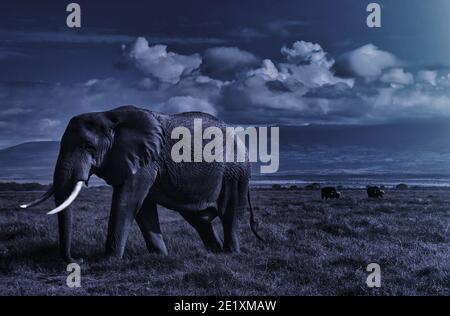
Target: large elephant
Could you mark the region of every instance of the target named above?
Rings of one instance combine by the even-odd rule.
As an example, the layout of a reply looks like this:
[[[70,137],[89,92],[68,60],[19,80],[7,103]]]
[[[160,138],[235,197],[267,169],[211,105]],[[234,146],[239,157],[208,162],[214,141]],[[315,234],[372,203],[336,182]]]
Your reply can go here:
[[[123,106],[110,111],[82,114],[71,119],[61,141],[60,150],[54,173],[53,188],[37,201],[20,206],[26,208],[40,203],[54,194],[57,208],[48,214],[58,214],[60,253],[63,259],[68,262],[76,262],[71,253],[72,229],[72,212],[70,205],[75,199],[84,184],[88,184],[89,177],[94,174],[103,179],[113,187],[113,192],[106,244],[106,255],[111,256],[122,257],[130,227],[135,218],[142,233],[149,251],[167,254],[167,249],[162,236],[157,210],[157,204],[178,211],[186,221],[194,227],[209,250],[239,252],[240,247],[237,226],[238,215],[249,205],[250,211],[250,226],[255,235],[260,239],[255,229],[253,212],[250,201],[249,182],[251,170],[247,158],[245,162],[174,162],[171,156],[171,148],[178,141],[171,138],[172,130],[177,127],[185,127],[192,132],[194,119],[201,119],[204,127],[218,127],[225,133],[226,125],[215,117],[205,113],[193,112],[170,115],[161,114],[131,106]],[[217,215],[221,220],[224,233],[223,243],[214,230],[211,222]]]

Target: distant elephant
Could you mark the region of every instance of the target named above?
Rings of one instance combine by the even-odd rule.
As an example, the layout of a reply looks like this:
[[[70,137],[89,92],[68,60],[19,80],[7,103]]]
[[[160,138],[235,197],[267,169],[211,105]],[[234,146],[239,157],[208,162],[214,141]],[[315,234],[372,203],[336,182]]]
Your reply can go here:
[[[48,214],[58,213],[60,253],[63,259],[68,262],[78,262],[72,256],[71,250],[72,228],[72,212],[69,207],[79,193],[84,183],[88,184],[89,177],[94,174],[103,179],[113,187],[112,205],[109,220],[106,248],[106,255],[121,258],[124,253],[127,237],[134,218],[142,232],[148,251],[168,254],[162,235],[157,210],[157,204],[178,211],[197,231],[208,250],[221,251],[240,252],[237,221],[238,216],[248,205],[250,210],[250,226],[255,235],[262,240],[255,230],[254,216],[250,201],[249,182],[251,172],[247,154],[244,162],[174,162],[171,157],[171,148],[178,141],[171,138],[172,129],[180,126],[185,127],[193,133],[193,119],[202,119],[204,128],[217,127],[225,132],[226,125],[215,117],[205,113],[195,112],[167,115],[150,111],[132,106],[123,106],[110,111],[82,114],[71,119],[61,141],[60,150],[54,173],[53,188],[38,200],[20,207],[27,208],[42,202],[54,194],[57,208]],[[223,246],[210,222],[218,215],[222,223],[224,232]]]
[[[369,198],[382,198],[385,192],[378,187],[376,186],[371,186],[367,187],[367,193]]]
[[[341,193],[337,191],[334,187],[323,187],[321,191],[321,199],[339,199],[341,195]]]

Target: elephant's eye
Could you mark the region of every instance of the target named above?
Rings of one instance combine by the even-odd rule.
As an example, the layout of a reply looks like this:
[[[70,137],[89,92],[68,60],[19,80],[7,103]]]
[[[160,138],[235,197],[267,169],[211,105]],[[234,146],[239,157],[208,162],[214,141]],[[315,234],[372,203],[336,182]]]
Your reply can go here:
[[[95,153],[95,149],[94,145],[88,142],[85,143],[85,148],[88,152],[93,153]]]

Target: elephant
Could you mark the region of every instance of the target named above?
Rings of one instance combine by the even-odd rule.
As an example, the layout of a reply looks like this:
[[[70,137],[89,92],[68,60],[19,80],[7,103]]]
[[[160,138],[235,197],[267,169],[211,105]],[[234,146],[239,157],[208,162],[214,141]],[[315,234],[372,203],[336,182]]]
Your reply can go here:
[[[248,208],[250,213],[250,228],[259,240],[264,240],[257,232],[250,196],[249,183],[251,172],[247,151],[243,162],[202,161],[198,162],[175,162],[171,157],[171,149],[176,141],[170,136],[176,127],[183,127],[192,132],[194,119],[201,119],[205,127],[217,127],[222,131],[226,131],[226,124],[212,115],[200,112],[188,112],[170,115],[132,106],[122,106],[109,111],[87,113],[76,116],[71,119],[61,139],[59,153],[55,167],[52,188],[39,199],[19,207],[27,208],[41,203],[53,195],[55,200],[56,208],[47,214],[58,214],[60,256],[67,262],[78,262],[83,260],[72,257],[71,249],[72,237],[72,211],[70,204],[74,201],[84,185],[88,185],[91,176],[96,175],[113,188],[112,200],[106,242],[106,256],[122,258],[130,228],[135,219],[144,238],[148,251],[163,254],[168,253],[162,234],[157,209],[157,204],[176,211],[197,231],[203,243],[208,250],[215,252],[240,252],[238,228],[238,220],[243,211]],[[223,242],[214,230],[211,221],[218,216],[223,226]]]
[[[368,186],[367,189],[368,198],[382,198],[385,192],[378,187],[376,186]]]
[[[337,188],[331,187],[323,187],[321,191],[321,199],[339,199],[341,195],[342,194],[335,189]]]

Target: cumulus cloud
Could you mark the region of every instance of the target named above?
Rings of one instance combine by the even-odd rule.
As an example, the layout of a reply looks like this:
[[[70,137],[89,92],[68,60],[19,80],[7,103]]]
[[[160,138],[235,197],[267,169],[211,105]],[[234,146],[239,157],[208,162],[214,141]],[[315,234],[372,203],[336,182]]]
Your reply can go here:
[[[417,81],[429,84],[433,86],[436,86],[437,72],[438,71],[426,70],[421,70],[423,71],[419,71],[417,75]]]
[[[256,76],[261,75],[264,79],[269,80],[278,80],[282,81],[287,79],[287,75],[283,73],[280,73],[279,71],[271,60],[267,59],[264,59],[262,63],[261,67],[256,69],[251,70],[246,74],[249,76]]]
[[[297,41],[292,45],[292,49],[284,46],[281,50],[281,52],[286,58],[288,63],[280,63],[281,72],[285,74],[289,77],[309,87],[319,87],[325,85],[333,85],[339,83],[344,83],[350,86],[353,86],[353,79],[345,79],[338,77],[333,73],[332,68],[335,62],[333,59],[327,57],[326,53],[319,44],[301,41]]]
[[[337,90],[350,89],[354,83],[352,79],[337,77],[332,70],[334,60],[328,57],[319,44],[300,41],[295,43],[290,47],[284,46],[280,51],[285,58],[285,62],[275,63],[268,59],[264,59],[260,67],[249,71],[242,77],[226,86],[222,106],[221,113],[227,117],[238,110],[241,120],[251,120],[267,121],[277,113],[291,113],[286,117],[278,118],[279,120],[294,121],[313,119],[334,114],[344,103],[339,104],[330,102],[326,98],[317,98],[307,95],[311,90],[326,87],[331,90],[338,86]]]
[[[213,114],[230,123],[245,124],[369,123],[413,117],[450,117],[450,69],[414,70],[399,67],[396,56],[368,44],[345,55],[357,78],[342,77],[339,72],[335,73],[335,61],[319,44],[301,41],[281,47],[279,59],[264,59],[254,66],[255,55],[234,47],[220,47],[209,50],[204,62],[211,64],[220,60],[228,63],[228,67],[244,64],[248,67],[235,66],[230,73],[236,74],[231,78],[219,78],[207,73],[201,65],[202,58],[197,54],[187,56],[168,51],[165,45],[150,46],[143,38],[139,38],[126,51],[129,62],[142,72],[133,80],[123,80],[116,78],[95,78],[75,84],[20,83],[0,82],[0,136],[0,147],[32,139],[59,139],[71,116],[86,112],[102,111],[126,104],[131,104],[164,113],[173,113],[187,111],[201,111]]]
[[[251,66],[256,64],[259,60],[255,55],[249,52],[240,49],[236,47],[214,47],[206,50],[204,57],[204,61],[205,67],[208,72],[217,73],[222,73],[230,71],[235,71],[239,67],[246,67]]]
[[[381,88],[378,93],[371,96],[366,96],[366,102],[371,105],[371,113],[372,118],[381,121],[386,119],[391,120],[402,118],[428,118],[450,116],[450,94],[425,89],[421,89],[413,86],[408,86],[403,89],[389,88]]]
[[[333,60],[329,60],[326,58],[326,54],[320,45],[316,43],[307,42],[303,41],[298,41],[293,43],[292,48],[285,47],[284,45],[281,49],[281,53],[286,57],[289,62],[300,63],[315,63],[313,64],[323,65],[328,68],[332,66],[334,62]]]
[[[373,44],[367,44],[363,46],[344,54],[338,61],[341,70],[351,76],[355,76],[362,77],[368,80],[373,80],[379,77],[382,73],[384,69],[393,67],[399,64],[398,59],[392,54],[386,51],[381,50]]]
[[[387,71],[380,77],[380,81],[385,82],[383,83],[388,83],[394,86],[397,85],[406,85],[413,84],[414,82],[414,77],[411,73],[407,72],[406,72],[401,68],[394,68]]]
[[[158,45],[150,46],[147,40],[140,36],[132,45],[128,53],[128,57],[135,63],[136,67],[146,74],[154,77],[164,82],[175,84],[179,81],[181,77],[189,74],[200,67],[202,60],[199,54],[188,55],[182,55],[167,51],[167,45]]]
[[[279,63],[277,67],[271,60],[265,59],[260,68],[255,69],[248,72],[248,76],[260,76],[266,80],[276,80],[284,83],[288,86],[304,86],[312,88],[319,87],[325,85],[331,85],[343,83],[349,86],[353,86],[353,80],[338,77],[333,73],[332,68],[335,60],[327,58],[325,53],[319,44],[310,43],[308,42],[300,41],[294,43],[291,48],[285,46],[281,48],[281,52],[285,57],[287,62]]]

